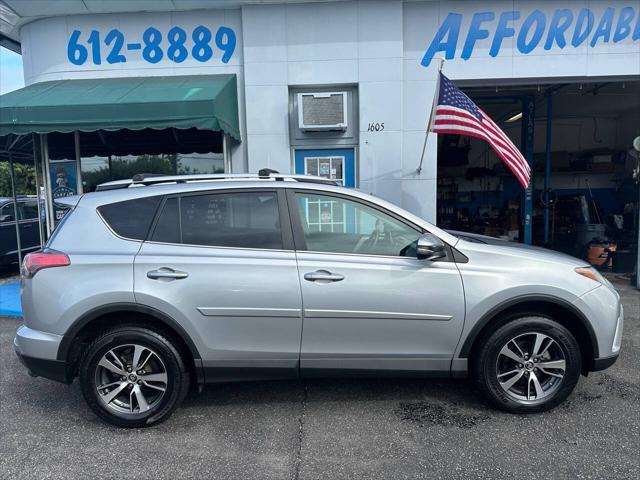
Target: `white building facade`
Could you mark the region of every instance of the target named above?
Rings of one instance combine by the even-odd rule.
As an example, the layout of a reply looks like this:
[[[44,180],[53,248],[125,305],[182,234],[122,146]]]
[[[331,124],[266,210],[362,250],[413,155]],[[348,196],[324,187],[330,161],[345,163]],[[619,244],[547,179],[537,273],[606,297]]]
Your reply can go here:
[[[82,7],[70,1],[21,24],[19,33],[26,85],[54,80],[129,77],[236,74],[241,141],[229,143],[227,169],[234,173],[255,172],[265,167],[284,172],[326,174],[395,203],[433,222],[436,217],[437,168],[437,143],[435,135],[429,135],[422,172],[417,172],[434,94],[440,57],[446,57],[443,73],[460,85],[505,84],[606,79],[640,79],[640,0],[485,1],[344,1],[295,3],[213,2],[181,0],[119,4],[85,1]],[[344,126],[337,130],[302,130],[299,120],[300,94],[315,93],[319,99],[343,92]],[[5,3],[18,9],[18,1]]]

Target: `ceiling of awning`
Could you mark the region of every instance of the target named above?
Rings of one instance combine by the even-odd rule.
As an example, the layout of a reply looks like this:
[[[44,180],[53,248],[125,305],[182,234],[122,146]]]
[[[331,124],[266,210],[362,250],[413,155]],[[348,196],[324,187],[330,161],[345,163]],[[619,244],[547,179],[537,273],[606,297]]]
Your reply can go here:
[[[36,133],[67,132],[77,131],[90,132],[100,130],[113,131],[123,129],[133,130],[174,128],[179,129],[196,129],[224,132],[240,142],[236,76],[232,74],[216,75],[108,78],[52,81],[33,84],[21,89],[0,96],[0,136]]]

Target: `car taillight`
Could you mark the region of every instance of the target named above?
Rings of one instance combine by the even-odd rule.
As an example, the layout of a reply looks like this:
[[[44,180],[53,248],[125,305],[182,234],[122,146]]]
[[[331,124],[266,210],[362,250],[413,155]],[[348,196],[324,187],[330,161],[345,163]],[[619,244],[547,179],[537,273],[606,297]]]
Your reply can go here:
[[[70,265],[70,259],[66,254],[53,250],[44,250],[42,251],[34,252],[29,254],[24,258],[23,265],[23,274],[28,278],[32,277],[40,270],[47,268],[67,266]]]

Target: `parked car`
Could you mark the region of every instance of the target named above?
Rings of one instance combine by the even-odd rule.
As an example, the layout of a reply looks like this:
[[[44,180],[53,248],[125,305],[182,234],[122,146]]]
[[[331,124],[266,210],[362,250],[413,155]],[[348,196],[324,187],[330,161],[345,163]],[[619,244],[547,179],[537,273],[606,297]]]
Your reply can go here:
[[[316,178],[263,173],[259,176],[208,176],[156,177],[102,184],[97,192],[59,200],[71,208],[43,250],[25,258],[21,295],[25,322],[15,337],[15,351],[32,374],[68,383],[78,376],[85,399],[99,417],[116,425],[131,427],[153,425],[167,418],[182,401],[190,385],[250,379],[311,377],[333,375],[413,375],[419,377],[471,377],[492,405],[511,412],[540,412],[556,406],[572,392],[580,375],[612,366],[620,350],[624,311],[612,285],[584,261],[543,249],[489,239],[459,238],[381,199]]]
[[[38,220],[38,200],[36,196],[17,196],[17,203],[18,223],[20,232],[21,250],[24,255],[41,247]],[[8,264],[18,262],[18,252],[16,228],[16,221],[13,198],[7,197],[0,197],[0,264]]]

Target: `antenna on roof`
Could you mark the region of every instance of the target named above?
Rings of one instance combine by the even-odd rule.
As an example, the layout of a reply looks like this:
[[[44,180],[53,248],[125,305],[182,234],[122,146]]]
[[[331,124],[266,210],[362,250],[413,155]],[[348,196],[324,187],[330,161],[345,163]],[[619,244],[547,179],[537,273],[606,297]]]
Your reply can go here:
[[[258,171],[258,174],[259,178],[270,178],[268,177],[272,174],[279,174],[279,172],[275,170],[267,168],[263,168]]]
[[[166,176],[166,174],[148,173],[139,173],[141,174],[136,174],[132,177],[132,181],[135,182],[141,182],[145,180],[146,179],[154,177],[159,177]]]

